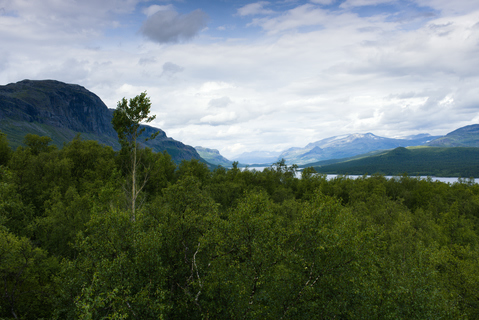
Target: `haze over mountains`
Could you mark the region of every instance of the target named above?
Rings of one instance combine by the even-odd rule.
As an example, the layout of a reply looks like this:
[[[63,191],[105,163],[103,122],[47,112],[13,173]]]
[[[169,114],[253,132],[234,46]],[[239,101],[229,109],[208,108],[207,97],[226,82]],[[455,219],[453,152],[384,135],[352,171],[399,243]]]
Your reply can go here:
[[[378,151],[354,157],[311,163],[306,166],[313,166],[318,173],[358,175],[378,173],[388,175],[399,175],[405,173],[412,175],[427,176],[479,178],[479,123],[460,128],[449,133],[445,136],[429,142],[422,146],[404,148],[400,147],[388,150]]]
[[[331,137],[310,143],[304,147],[294,147],[281,152],[256,151],[244,153],[232,159],[244,165],[259,164],[269,165],[283,159],[289,164],[304,165],[334,159],[343,159],[365,154],[375,151],[382,150],[388,150],[400,147],[427,146],[440,147],[479,147],[479,125],[469,125],[449,133],[445,136],[432,136],[426,133],[400,138],[389,138],[377,136],[371,133],[362,134],[358,133]]]
[[[17,83],[0,86],[0,130],[6,134],[12,147],[20,146],[26,133],[50,136],[54,144],[61,146],[66,142],[71,141],[79,132],[86,139],[96,140],[119,150],[117,135],[111,124],[113,109],[108,109],[98,96],[78,85],[64,83],[53,80],[34,81],[24,80]],[[399,139],[382,137],[369,133],[362,134],[358,133],[331,137],[307,144],[305,147],[293,147],[282,152],[260,151],[246,152],[230,160],[222,156],[218,150],[198,146],[194,148],[168,137],[161,129],[145,126],[145,137],[156,131],[161,131],[156,139],[148,141],[144,144],[157,152],[166,151],[170,154],[175,162],[192,159],[200,159],[214,165],[231,166],[234,160],[243,165],[268,165],[283,159],[289,164],[305,165],[333,159],[345,159],[380,150],[388,150],[400,147],[419,146],[450,147],[479,147],[479,125],[470,125],[453,131],[445,136],[432,136],[426,133]]]
[[[402,139],[396,139],[377,136],[371,133],[361,134],[352,134],[332,137],[320,140],[309,144],[303,148],[292,148],[283,152],[279,157],[285,159],[287,163],[295,163],[299,165],[315,162],[323,160],[345,158],[378,150],[393,149],[391,148],[422,145],[437,138],[428,134],[424,134]]]
[[[371,133],[362,134],[361,133],[351,134],[331,137],[310,143],[304,147],[294,147],[281,152],[256,151],[244,153],[232,159],[243,164],[270,164],[285,159],[287,164],[295,164],[302,165],[319,161],[324,160],[345,158],[367,153],[372,151],[392,149],[398,147],[419,146],[427,143],[442,136],[432,136],[426,133],[407,137],[401,139],[397,138],[388,138],[377,136]]]

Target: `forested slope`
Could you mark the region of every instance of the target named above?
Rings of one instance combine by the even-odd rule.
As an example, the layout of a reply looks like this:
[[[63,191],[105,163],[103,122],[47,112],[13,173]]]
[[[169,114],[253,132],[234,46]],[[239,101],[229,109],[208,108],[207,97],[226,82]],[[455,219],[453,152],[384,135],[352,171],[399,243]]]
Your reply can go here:
[[[479,124],[474,124],[459,128],[449,133],[445,136],[434,140],[426,144],[430,146],[441,147],[479,147]]]
[[[349,174],[356,175],[380,173],[387,175],[399,175],[406,172],[411,175],[450,177],[479,177],[479,148],[453,147],[449,148],[427,147],[405,148],[400,147],[395,149],[367,156],[343,160],[339,159],[336,163],[325,163],[319,167],[312,164],[318,172],[336,174]]]
[[[25,146],[10,151],[5,135],[0,135],[0,277],[1,284],[0,319],[364,319],[479,319],[479,186],[467,180],[452,185],[402,176],[388,180],[379,175],[352,180],[340,177],[329,181],[309,167],[303,171],[301,179],[295,178],[295,168],[278,163],[262,172],[219,168],[212,171],[196,160],[184,161],[177,166],[166,153],[154,153],[147,149],[141,150],[142,170],[139,175],[149,174],[134,220],[128,208],[127,169],[124,155],[93,141],[72,140],[61,149],[50,145],[47,137],[26,136]]]

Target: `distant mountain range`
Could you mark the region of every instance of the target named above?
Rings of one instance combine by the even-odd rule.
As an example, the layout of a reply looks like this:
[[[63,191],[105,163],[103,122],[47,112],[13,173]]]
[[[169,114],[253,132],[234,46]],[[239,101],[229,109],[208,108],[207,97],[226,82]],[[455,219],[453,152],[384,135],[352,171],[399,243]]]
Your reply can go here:
[[[456,177],[479,177],[479,123],[460,128],[449,133],[445,136],[426,143],[424,146],[403,148],[399,147],[392,150],[375,151],[370,153],[348,158],[327,160],[308,164],[321,173],[358,175],[379,173],[389,175],[396,175],[406,173],[410,175],[431,175],[445,177],[451,176]]]
[[[96,140],[103,144],[111,146],[116,150],[120,148],[117,135],[111,124],[113,109],[108,109],[98,96],[78,85],[68,84],[53,80],[24,80],[16,83],[0,86],[0,130],[6,134],[10,144],[14,148],[22,144],[24,136],[28,133],[52,137],[52,143],[61,147],[63,143],[71,141],[80,132],[83,139]],[[194,148],[166,136],[165,131],[149,126],[142,126],[147,130],[143,133],[145,137],[156,131],[160,132],[158,137],[143,144],[156,152],[167,151],[175,162],[192,159],[202,159]]]
[[[400,139],[388,138],[377,136],[371,133],[361,134],[358,133],[331,137],[325,139],[310,143],[304,147],[294,147],[281,152],[255,151],[251,152],[247,152],[235,157],[234,160],[244,164],[270,165],[283,159],[290,165],[292,164],[303,165],[325,160],[346,158],[355,156],[378,150],[386,150],[398,147],[417,146],[424,145],[443,136],[432,136],[426,133],[407,137]],[[216,164],[213,158],[209,160]]]
[[[332,137],[310,143],[304,148],[292,148],[287,150],[280,154],[279,159],[285,159],[286,163],[302,165],[323,160],[344,158],[366,153],[377,150],[383,150],[392,149],[397,147],[418,146],[429,142],[440,137],[427,134],[423,134],[402,139],[396,139],[377,136],[371,133],[365,134],[352,134]]]
[[[361,134],[358,133],[332,137],[310,143],[303,148],[296,147],[280,152],[255,151],[244,153],[234,159],[235,160],[248,165],[254,164],[267,166],[284,158],[287,164],[297,164],[304,167],[311,166],[324,166],[330,164],[347,161],[373,156],[386,150],[391,150],[400,147],[429,146],[440,147],[479,147],[479,124],[475,124],[460,128],[444,136],[432,136],[426,133],[406,137],[401,139],[380,137],[371,133]],[[220,156],[216,149],[216,156]],[[214,159],[208,158],[214,163]],[[228,160],[223,157],[223,161]]]

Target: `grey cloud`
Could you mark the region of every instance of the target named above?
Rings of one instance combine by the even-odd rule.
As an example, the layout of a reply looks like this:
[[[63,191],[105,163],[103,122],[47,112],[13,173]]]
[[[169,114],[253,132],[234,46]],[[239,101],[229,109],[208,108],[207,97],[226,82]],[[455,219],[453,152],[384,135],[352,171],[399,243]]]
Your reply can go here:
[[[225,111],[217,114],[213,114],[207,115],[201,118],[198,124],[201,125],[208,125],[217,126],[231,124],[237,121],[238,117],[236,113],[232,112]]]
[[[7,52],[0,52],[0,71],[3,71],[7,69],[9,62],[9,55],[11,55]]]
[[[434,32],[440,37],[446,36],[453,32],[453,28],[447,28],[453,25],[452,21],[448,23],[444,24],[431,24],[429,25],[429,29],[430,29]]]
[[[198,32],[206,26],[208,18],[207,14],[200,10],[196,10],[188,14],[181,15],[174,11],[159,11],[147,18],[141,29],[142,34],[151,40],[160,43],[176,43],[180,41],[189,40],[198,34]]]
[[[443,99],[447,94],[448,93],[443,93],[448,89],[444,88],[440,88],[436,90],[431,90],[409,91],[396,94],[391,94],[387,96],[387,99],[404,99],[417,98],[421,98],[425,97],[429,98],[433,96],[436,97],[438,96],[438,93],[441,94],[441,98],[439,100]]]
[[[429,24],[429,28],[432,29],[440,29],[451,26],[452,25],[454,24],[452,22],[448,22],[448,23],[441,24],[437,24],[433,23]]]
[[[143,66],[144,65],[153,64],[157,62],[156,58],[152,57],[147,57],[149,58],[140,58],[138,64]]]
[[[367,26],[369,27],[363,27],[356,29],[360,32],[364,33],[375,32],[379,32],[383,30],[379,27]]]
[[[167,62],[163,65],[162,70],[163,68],[163,74],[174,74],[180,72],[181,72],[185,69],[184,68],[171,62]]]
[[[0,1],[4,5],[0,10],[0,15],[6,15],[18,19],[20,25],[24,27],[29,26],[35,34],[40,34],[44,37],[54,37],[60,34],[77,35],[97,35],[100,28],[118,26],[119,22],[115,18],[116,14],[122,14],[134,12],[136,5],[142,0],[104,0],[100,1],[96,0],[69,1],[47,0],[42,0],[40,1],[29,1],[27,6],[23,1]]]
[[[228,106],[228,105],[232,103],[231,99],[228,97],[225,96],[220,98],[210,100],[208,104],[209,107],[218,108],[224,108]]]

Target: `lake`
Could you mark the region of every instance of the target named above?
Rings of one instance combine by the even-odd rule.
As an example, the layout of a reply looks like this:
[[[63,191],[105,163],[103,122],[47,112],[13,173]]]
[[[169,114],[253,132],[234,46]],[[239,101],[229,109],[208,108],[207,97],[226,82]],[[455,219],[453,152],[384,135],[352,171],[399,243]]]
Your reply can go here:
[[[459,179],[459,177],[439,177],[431,176],[432,181],[437,181],[454,184],[452,183],[457,183]],[[264,169],[269,167],[249,167],[245,168],[239,168],[242,170],[248,169],[249,170],[263,171]],[[343,175],[333,174],[327,174],[327,179],[330,180]],[[347,175],[348,178],[353,179],[357,179],[358,177],[362,177],[362,175]],[[387,179],[396,178],[398,177],[396,176],[385,176]],[[298,178],[301,178],[301,173],[299,170],[296,174]],[[419,176],[420,179],[426,179],[429,177],[425,176]],[[461,178],[467,182],[469,181],[469,178]],[[475,180],[473,180],[474,183],[478,183],[476,178]],[[414,177],[416,176],[411,176]]]
[[[459,177],[439,177],[431,176],[432,181],[439,181],[447,183],[454,183],[459,182]],[[330,174],[326,176],[328,180],[330,180],[342,175],[336,175]],[[347,175],[347,177],[351,179],[355,179],[363,176],[355,175]],[[395,178],[399,178],[401,177],[393,176],[386,176],[384,177],[388,179]],[[428,178],[427,176],[419,176],[420,179],[424,179],[424,180]],[[460,178],[462,179],[466,181],[466,182],[469,181],[469,178],[463,179],[465,178]],[[473,182],[476,183],[475,181],[473,178]],[[412,176],[413,178],[417,176]]]

